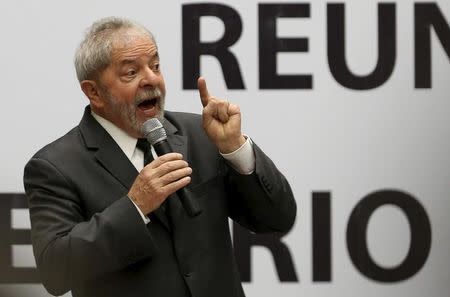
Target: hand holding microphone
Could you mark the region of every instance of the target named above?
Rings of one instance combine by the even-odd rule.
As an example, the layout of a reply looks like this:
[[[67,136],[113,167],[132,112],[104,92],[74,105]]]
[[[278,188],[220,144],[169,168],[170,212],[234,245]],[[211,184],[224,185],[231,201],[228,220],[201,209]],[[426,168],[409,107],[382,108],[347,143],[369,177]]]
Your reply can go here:
[[[145,137],[155,150],[156,154],[159,156],[164,156],[171,153],[173,151],[167,139],[166,131],[165,130],[160,122],[157,118],[152,118],[143,123],[143,133]],[[175,191],[176,192],[183,206],[187,213],[190,217],[194,217],[201,213],[198,203],[190,196],[186,188],[182,187]],[[193,171],[190,169],[189,174]],[[184,184],[183,182],[180,184]]]
[[[192,171],[187,162],[183,160],[183,156],[178,153],[173,153],[169,143],[167,141],[166,133],[161,123],[155,117],[146,121],[143,125],[143,133],[145,137],[154,148],[156,153],[159,157],[143,168],[130,189],[128,195],[144,214],[148,214],[156,209],[172,194],[176,192],[183,206],[190,217],[198,215],[201,211],[196,201],[191,198],[188,192],[184,187],[188,185],[191,180],[190,175]]]

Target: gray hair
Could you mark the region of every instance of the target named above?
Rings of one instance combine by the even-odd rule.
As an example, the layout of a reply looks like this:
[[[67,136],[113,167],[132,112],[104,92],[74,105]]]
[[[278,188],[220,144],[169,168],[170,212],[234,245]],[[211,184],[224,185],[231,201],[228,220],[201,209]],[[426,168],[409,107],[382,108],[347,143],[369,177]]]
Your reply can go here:
[[[134,29],[147,36],[156,44],[153,34],[147,29],[141,25],[131,20],[117,17],[107,17],[95,22],[88,28],[84,39],[80,44],[75,54],[74,61],[77,77],[79,82],[90,79],[96,79],[98,74],[109,66],[111,59],[111,55],[113,48],[113,44],[117,37],[118,32],[125,29]]]

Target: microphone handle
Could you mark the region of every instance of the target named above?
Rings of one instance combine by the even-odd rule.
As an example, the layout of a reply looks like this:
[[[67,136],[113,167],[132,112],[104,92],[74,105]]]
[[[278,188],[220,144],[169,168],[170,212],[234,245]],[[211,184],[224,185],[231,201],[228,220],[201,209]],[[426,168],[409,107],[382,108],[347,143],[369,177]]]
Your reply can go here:
[[[183,187],[176,192],[185,210],[190,217],[194,217],[200,214],[201,210],[196,200],[191,197],[187,189]],[[173,152],[173,151],[170,145],[167,141],[167,139],[164,139],[154,144],[153,145],[155,151],[158,156],[161,156],[165,154]]]

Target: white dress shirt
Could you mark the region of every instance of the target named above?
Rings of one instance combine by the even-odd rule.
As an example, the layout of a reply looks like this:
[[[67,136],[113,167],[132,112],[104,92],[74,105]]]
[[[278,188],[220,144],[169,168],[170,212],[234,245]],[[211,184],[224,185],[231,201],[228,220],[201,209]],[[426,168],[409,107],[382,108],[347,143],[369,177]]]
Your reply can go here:
[[[129,135],[111,122],[91,111],[92,115],[97,121],[108,133],[118,145],[137,170],[139,172],[144,168],[144,153],[140,149],[136,147],[137,139]],[[233,152],[226,154],[221,154],[230,164],[236,171],[242,174],[252,174],[255,168],[255,158],[250,137],[246,137],[246,142],[239,148]],[[133,203],[146,224],[150,222],[149,218],[145,215],[142,212],[136,204],[130,199]],[[157,156],[152,146],[152,153],[154,157]]]

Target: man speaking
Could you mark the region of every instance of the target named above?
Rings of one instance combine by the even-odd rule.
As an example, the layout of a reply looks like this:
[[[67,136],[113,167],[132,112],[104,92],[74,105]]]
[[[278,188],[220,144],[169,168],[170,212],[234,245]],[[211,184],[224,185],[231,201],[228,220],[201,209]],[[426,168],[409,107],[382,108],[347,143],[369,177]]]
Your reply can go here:
[[[114,17],[99,20],[89,28],[75,55],[75,67],[81,88],[89,101],[79,125],[35,154],[25,167],[24,183],[29,202],[34,253],[43,284],[51,294],[60,295],[71,290],[74,297],[159,296],[177,297],[244,296],[233,253],[227,217],[255,232],[287,232],[293,225],[296,214],[296,205],[289,184],[267,156],[241,132],[241,116],[238,106],[210,95],[204,79],[199,77],[198,84],[200,100],[203,106],[203,116],[164,111],[165,85],[161,71],[157,45],[153,36],[146,28],[129,20]],[[152,118],[157,118],[162,124],[173,152],[155,155],[144,136],[143,123]],[[176,193],[183,188],[198,211],[194,214],[186,212]]]

